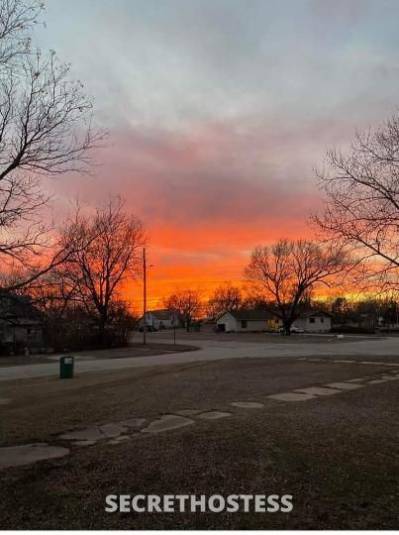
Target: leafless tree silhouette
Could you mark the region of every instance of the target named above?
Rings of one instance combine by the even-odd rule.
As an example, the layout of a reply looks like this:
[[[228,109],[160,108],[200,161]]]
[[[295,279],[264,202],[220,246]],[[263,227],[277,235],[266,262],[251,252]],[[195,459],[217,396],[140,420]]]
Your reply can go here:
[[[207,315],[211,318],[215,318],[219,315],[226,311],[230,311],[239,309],[243,302],[243,298],[240,289],[227,283],[226,285],[216,288],[213,294],[209,299],[206,307],[207,311]]]
[[[165,306],[168,310],[176,312],[184,323],[184,324],[188,333],[193,322],[200,312],[202,305],[200,296],[198,292],[193,290],[182,290],[175,293],[168,297],[165,301]]]
[[[42,177],[86,170],[89,162],[90,149],[94,148],[102,136],[100,132],[92,129],[92,101],[85,95],[82,82],[69,80],[70,65],[59,63],[54,52],[47,54],[32,49],[30,34],[32,27],[37,21],[42,8],[40,3],[21,0],[0,0],[0,260],[3,271],[9,272],[13,270],[24,272],[29,268],[29,274],[20,275],[17,283],[9,289],[14,289],[33,280],[64,260],[69,251],[60,249],[59,244],[50,239],[49,228],[41,221],[42,210],[49,200],[42,187]]]
[[[357,134],[350,150],[346,153],[335,150],[327,152],[327,168],[317,174],[326,198],[326,204],[322,213],[315,215],[313,219],[322,231],[335,242],[340,241],[359,250],[358,258],[366,261],[373,274],[379,275],[380,282],[397,282],[399,263],[399,115],[395,114],[380,127],[362,134]]]
[[[0,3],[0,66],[8,65],[17,58],[29,52],[31,43],[30,31],[33,25],[38,23],[40,15],[44,8],[44,4],[37,0],[29,2],[22,0],[2,0]]]
[[[134,277],[140,269],[138,250],[144,243],[144,236],[141,222],[135,217],[127,213],[124,209],[124,203],[119,199],[112,200],[103,208],[97,209],[93,217],[82,215],[78,210],[74,223],[66,228],[64,234],[64,241],[71,243],[72,252],[64,264],[60,273],[63,285],[64,294],[68,285],[69,291],[69,298],[77,299],[91,316],[96,318],[99,330],[99,338],[102,343],[110,316],[110,312],[116,301],[117,293],[128,276]]]
[[[286,240],[281,240],[270,246],[256,247],[252,253],[250,262],[245,271],[247,278],[263,290],[265,298],[273,303],[276,309],[276,313],[283,322],[285,333],[290,334],[291,326],[297,317],[299,307],[304,301],[308,300],[310,293],[319,284],[329,285],[333,282],[333,278],[343,271],[349,264],[345,253],[340,249],[336,250],[332,247],[323,247],[315,243],[305,240],[290,241]]]

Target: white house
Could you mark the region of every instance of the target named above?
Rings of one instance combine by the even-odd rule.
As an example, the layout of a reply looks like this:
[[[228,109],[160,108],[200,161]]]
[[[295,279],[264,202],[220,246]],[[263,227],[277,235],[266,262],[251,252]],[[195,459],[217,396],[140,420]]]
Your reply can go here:
[[[293,326],[305,332],[321,333],[325,332],[329,332],[331,329],[331,315],[327,313],[323,312],[318,312],[314,311],[312,312],[308,312],[300,315],[300,317],[294,321]]]
[[[278,332],[283,326],[283,321],[272,312],[263,310],[237,310],[223,313],[216,321],[217,330],[223,332],[258,332],[267,331]],[[331,328],[331,316],[324,312],[312,311],[300,315],[293,323],[293,327],[304,332],[317,333],[329,332]]]
[[[264,310],[239,310],[235,311],[225,312],[216,320],[217,330],[223,332],[251,332],[258,331],[258,332],[270,330],[270,321],[280,321],[269,312]]]
[[[151,328],[157,330],[164,329],[168,329],[179,326],[179,322],[178,317],[176,313],[165,309],[160,310],[154,310],[146,312],[145,317],[145,323],[147,328]],[[139,321],[139,326],[143,327],[144,324],[143,317]]]

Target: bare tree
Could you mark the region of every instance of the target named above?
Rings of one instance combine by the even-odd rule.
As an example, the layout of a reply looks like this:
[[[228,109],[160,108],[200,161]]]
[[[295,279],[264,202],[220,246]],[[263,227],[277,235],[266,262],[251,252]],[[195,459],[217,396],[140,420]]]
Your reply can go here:
[[[105,208],[99,208],[93,217],[84,216],[78,211],[72,230],[69,226],[65,232],[65,241],[71,240],[71,234],[76,242],[72,245],[73,251],[65,263],[62,273],[63,283],[68,285],[69,289],[82,304],[88,313],[95,317],[98,325],[100,343],[104,342],[105,333],[110,317],[110,313],[115,307],[121,287],[129,276],[134,277],[139,269],[138,254],[138,249],[143,245],[144,239],[141,221],[125,212],[123,202],[119,200],[110,201]]]
[[[313,218],[319,227],[333,240],[339,240],[359,250],[359,258],[366,260],[373,273],[382,275],[389,282],[396,281],[399,265],[399,115],[395,115],[380,127],[363,134],[357,134],[350,150],[346,153],[331,149],[327,154],[328,169],[318,173],[320,184],[326,196],[325,210]]]
[[[9,65],[15,59],[25,54],[29,51],[31,42],[30,33],[32,26],[38,23],[39,16],[44,8],[44,3],[37,0],[28,2],[21,0],[1,0],[0,5],[0,67]]]
[[[308,300],[313,289],[319,284],[330,285],[333,281],[335,276],[342,272],[348,264],[345,253],[341,249],[335,250],[331,247],[325,247],[309,241],[303,240],[292,241],[282,240],[270,246],[256,247],[252,254],[250,262],[246,270],[246,277],[262,289],[266,299],[272,301],[276,309],[276,313],[282,320],[286,335],[290,334],[291,326],[297,317],[300,306]]]
[[[210,318],[214,318],[226,311],[231,311],[239,309],[241,307],[243,299],[240,289],[230,284],[225,284],[227,285],[218,287],[208,301],[207,306],[207,314]]]
[[[92,101],[84,94],[82,82],[69,80],[69,66],[58,61],[54,52],[44,55],[39,51],[33,51],[30,42],[29,33],[41,10],[41,3],[27,0],[0,0],[0,253],[0,259],[4,270],[9,272],[14,269],[21,271],[28,266],[31,272],[26,281],[30,282],[33,270],[36,278],[65,259],[65,251],[61,251],[49,233],[49,229],[42,221],[43,209],[49,200],[42,188],[41,177],[59,175],[66,172],[83,171],[88,167],[90,149],[94,148],[103,134],[92,129]],[[43,251],[46,258],[45,265],[39,257]],[[24,283],[21,276],[19,284]]]
[[[19,294],[29,297],[30,301],[45,315],[54,318],[56,323],[60,325],[65,316],[66,312],[76,307],[80,307],[81,303],[77,294],[77,287],[73,280],[67,276],[68,265],[62,264],[55,267],[44,275],[28,284],[24,284],[20,289],[12,293]]]
[[[171,295],[165,301],[165,306],[168,310],[176,312],[183,321],[187,331],[189,332],[194,319],[197,318],[201,310],[202,305],[199,293],[193,290],[182,290]]]

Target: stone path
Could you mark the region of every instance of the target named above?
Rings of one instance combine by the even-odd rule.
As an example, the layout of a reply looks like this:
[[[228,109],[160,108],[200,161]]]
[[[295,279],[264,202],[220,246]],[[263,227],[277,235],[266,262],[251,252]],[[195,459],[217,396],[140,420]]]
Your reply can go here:
[[[186,408],[178,411],[174,414],[165,414],[147,423],[147,418],[135,417],[116,422],[112,422],[100,425],[93,425],[83,429],[73,429],[55,437],[54,445],[43,443],[21,445],[0,448],[0,469],[31,464],[39,461],[63,457],[70,453],[71,448],[89,447],[99,443],[115,445],[125,442],[142,433],[150,435],[174,430],[194,424],[200,420],[212,422],[223,418],[230,417],[234,413],[218,410],[202,410],[194,408]],[[384,383],[399,380],[399,370],[391,367],[389,373],[385,372],[371,376],[360,377],[344,381],[299,388],[290,391],[264,396],[268,399],[279,402],[302,402],[349,392],[371,385]],[[230,403],[233,408],[249,410],[264,408],[264,403],[244,400],[237,400]],[[345,363],[352,364],[351,360]],[[392,364],[387,364],[388,368]]]
[[[318,396],[333,395],[340,392],[340,390],[334,388],[326,387],[308,387],[310,388],[305,388],[296,390],[296,392],[312,395]]]
[[[208,411],[210,412],[205,412],[197,416],[201,419],[208,420],[218,420],[218,419],[226,417],[231,416],[231,413],[218,411]]]
[[[312,399],[316,396],[309,394],[294,392],[289,392],[285,393],[275,394],[268,396],[269,399],[273,399],[279,401],[286,401],[291,402],[306,401],[310,399]]]
[[[170,414],[172,415],[165,415],[151,423],[146,428],[141,431],[144,433],[158,433],[175,429],[189,425],[194,424],[193,420],[183,416],[176,415]]]
[[[255,402],[232,402],[231,405],[235,407],[247,409],[254,409],[263,408],[264,406],[264,404],[263,403]]]
[[[294,402],[305,401],[319,397],[328,396],[359,389],[369,385],[380,384],[391,381],[399,380],[399,371],[394,370],[389,374],[385,373],[381,374],[376,378],[371,378],[368,376],[352,379],[347,381],[328,383],[323,385],[297,389],[287,392],[266,396],[270,399],[287,402]],[[351,363],[351,361],[347,361],[347,363]],[[387,366],[391,366],[391,364],[387,364]]]

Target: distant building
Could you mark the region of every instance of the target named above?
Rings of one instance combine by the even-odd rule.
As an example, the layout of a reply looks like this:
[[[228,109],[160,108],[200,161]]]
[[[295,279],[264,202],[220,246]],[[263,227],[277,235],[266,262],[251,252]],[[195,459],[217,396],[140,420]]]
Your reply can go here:
[[[318,333],[329,332],[331,329],[332,320],[331,322],[331,315],[325,312],[319,311],[309,311],[311,312],[304,313],[299,316],[299,318],[294,321],[293,326],[294,327],[305,332],[314,333]]]
[[[43,327],[40,315],[39,313],[27,298],[8,293],[6,294],[0,294],[0,352],[8,354],[11,353],[22,353],[28,349],[30,352],[40,350],[43,346]]]
[[[277,332],[281,330],[283,326],[283,322],[275,313],[265,310],[252,310],[242,310],[225,312],[217,318],[216,323],[217,330],[221,332]],[[312,333],[318,333],[329,332],[331,328],[331,317],[329,313],[314,311],[301,314],[293,323],[293,330]]]
[[[166,309],[162,309],[158,310],[154,310],[146,312],[144,322],[144,317],[141,317],[139,321],[139,327],[143,328],[145,324],[147,328],[155,330],[169,329],[175,327],[179,327],[179,319],[177,313]]]
[[[223,313],[216,321],[217,329],[222,332],[258,332],[276,330],[282,325],[281,320],[269,311],[259,310],[241,309],[243,310],[232,311]]]

